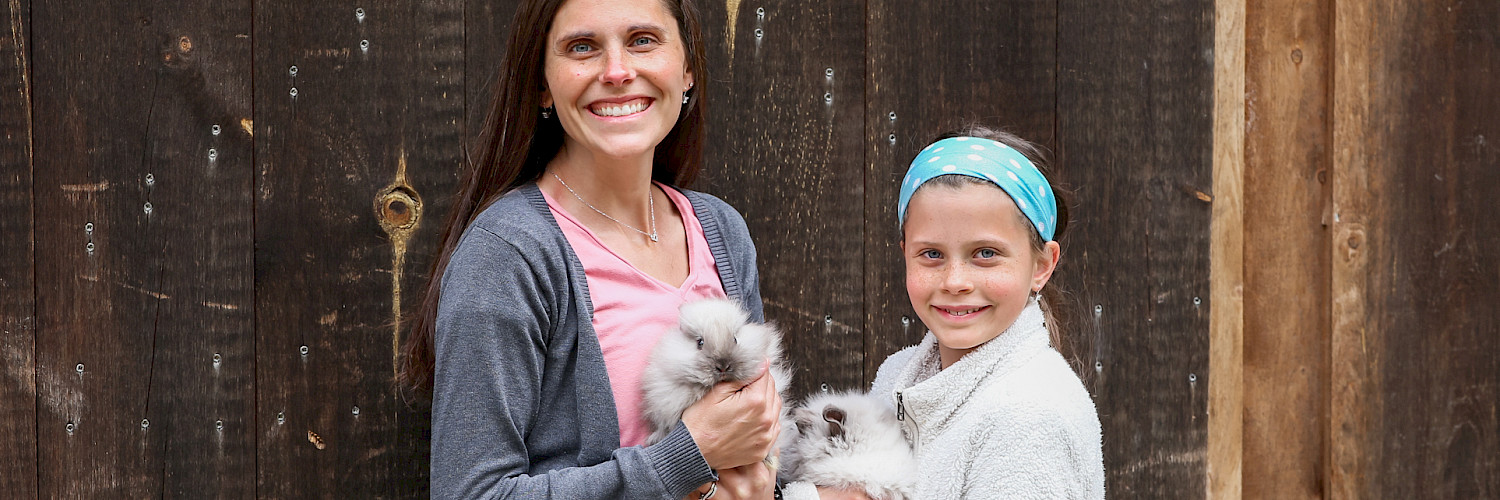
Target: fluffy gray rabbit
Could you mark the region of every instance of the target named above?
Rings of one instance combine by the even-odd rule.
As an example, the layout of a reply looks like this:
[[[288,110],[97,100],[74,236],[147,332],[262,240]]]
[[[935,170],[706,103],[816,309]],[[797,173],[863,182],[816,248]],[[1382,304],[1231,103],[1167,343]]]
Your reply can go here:
[[[860,490],[874,500],[903,500],[912,498],[916,482],[917,463],[896,419],[894,409],[884,402],[870,395],[854,392],[837,392],[811,396],[805,404],[791,412],[797,430],[789,437],[783,433],[781,457],[782,474],[790,480],[807,482],[819,486]]]
[[[684,304],[680,310],[679,326],[663,336],[655,347],[642,378],[644,414],[652,430],[646,444],[654,444],[670,433],[680,419],[684,410],[702,398],[715,383],[726,381],[746,381],[758,375],[767,358],[771,360],[770,371],[778,392],[784,393],[791,379],[790,371],[782,358],[781,334],[770,325],[751,322],[748,314],[734,302],[726,299],[705,299]]]

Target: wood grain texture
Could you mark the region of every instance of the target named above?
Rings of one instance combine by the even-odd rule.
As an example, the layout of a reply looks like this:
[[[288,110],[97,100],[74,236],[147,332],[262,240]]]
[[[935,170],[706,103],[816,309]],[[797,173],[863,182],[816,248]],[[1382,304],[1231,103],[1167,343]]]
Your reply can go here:
[[[255,3],[256,104],[255,109],[256,291],[259,495],[271,497],[423,497],[428,486],[427,406],[401,396],[394,383],[397,316],[412,306],[429,270],[439,218],[446,211],[461,158],[459,135],[463,118],[463,7],[459,2],[315,3],[262,0]]]
[[[1493,355],[1500,346],[1500,314],[1493,306],[1500,297],[1500,265],[1492,249],[1500,241],[1494,201],[1500,193],[1499,155],[1491,143],[1500,131],[1494,118],[1500,109],[1494,95],[1500,63],[1494,26],[1500,25],[1500,5],[1490,3],[1402,1],[1375,6],[1338,4],[1336,19],[1335,125],[1334,187],[1332,396],[1330,497],[1339,498],[1489,498],[1500,494],[1500,423],[1494,404],[1500,394],[1500,360]]]
[[[860,354],[864,348],[864,238],[863,234],[865,82],[863,7],[862,3],[799,0],[768,4],[699,2],[705,16],[705,37],[709,62],[708,75],[698,75],[699,89],[708,100],[709,136],[704,168],[697,188],[723,198],[744,216],[756,246],[766,318],[783,329],[788,356],[796,370],[791,392],[795,398],[823,388],[850,389],[864,386]],[[727,24],[731,17],[737,23],[732,31]],[[738,8],[732,17],[727,8]]]
[[[36,497],[38,468],[36,432],[35,332],[34,244],[33,231],[31,86],[29,66],[30,1],[8,2],[3,12],[7,28],[0,31],[0,96],[0,129],[5,131],[0,140],[0,215],[0,281],[0,436],[6,436],[0,442],[0,491],[17,498]]]
[[[36,150],[37,386],[40,496],[69,498],[179,496],[211,491],[228,498],[254,495],[253,382],[250,175],[250,137],[232,125],[249,114],[249,3],[174,5],[91,2],[37,2],[33,5]]]
[[[1245,326],[1244,493],[1246,498],[1318,498],[1322,496],[1326,421],[1330,290],[1329,211],[1332,192],[1329,177],[1332,147],[1331,110],[1333,6],[1329,3],[1294,0],[1249,1],[1246,42],[1247,66],[1245,105],[1248,110],[1246,150],[1246,214],[1246,242],[1259,242],[1245,246],[1246,271]]]
[[[1007,130],[1050,151],[1054,146],[1056,91],[1056,2],[1052,0],[1027,0],[1007,2],[916,2],[877,0],[868,2],[866,56],[869,68],[864,140],[866,197],[864,201],[866,346],[863,352],[866,388],[887,355],[920,341],[926,330],[912,309],[906,290],[896,206],[900,184],[911,159],[938,134],[974,123]],[[1071,273],[1067,247],[1057,275]]]
[[[498,83],[511,21],[519,4],[520,0],[465,0],[463,4],[464,14],[464,42],[463,55],[465,68],[464,83],[465,95],[464,99],[465,117],[460,137],[465,151],[478,157],[473,145],[479,138],[493,108],[493,100]],[[444,196],[452,196],[447,193],[440,193]]]
[[[1201,497],[1207,493],[1206,457],[1209,344],[1211,207],[1213,202],[1213,1],[1126,2],[1058,2],[1058,160],[1066,181],[1078,187],[1077,217],[1066,284],[1082,306],[1065,324],[1084,337],[1098,375],[1095,393],[1105,440],[1106,488],[1114,497]]]
[[[1369,434],[1378,424],[1372,421],[1381,414],[1383,403],[1377,379],[1381,371],[1379,354],[1385,348],[1377,325],[1368,324],[1367,312],[1370,271],[1366,233],[1369,222],[1383,215],[1375,212],[1381,207],[1370,199],[1370,174],[1368,166],[1380,157],[1380,144],[1393,138],[1380,123],[1383,118],[1368,84],[1377,70],[1383,70],[1377,53],[1374,7],[1350,3],[1336,8],[1334,50],[1334,100],[1332,187],[1331,230],[1330,385],[1329,438],[1327,479],[1329,487],[1328,497],[1336,500],[1364,498],[1372,483],[1377,439]],[[1368,335],[1373,326],[1377,335]]]
[[[1246,228],[1244,195],[1246,130],[1246,0],[1216,0],[1215,5],[1213,182],[1214,202],[1212,206],[1210,276],[1210,371],[1214,376],[1209,380],[1208,433],[1208,498],[1237,499],[1243,495],[1244,443],[1244,360],[1243,355]]]

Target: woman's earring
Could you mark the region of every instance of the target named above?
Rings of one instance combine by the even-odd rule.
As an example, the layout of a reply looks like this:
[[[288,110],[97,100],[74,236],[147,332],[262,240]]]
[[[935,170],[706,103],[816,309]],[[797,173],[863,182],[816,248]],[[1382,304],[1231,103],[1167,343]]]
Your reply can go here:
[[[690,100],[690,99],[689,95],[685,92],[683,96],[683,104],[688,104]]]
[[[550,119],[552,112],[552,107],[546,107],[541,109],[541,118],[546,119]]]

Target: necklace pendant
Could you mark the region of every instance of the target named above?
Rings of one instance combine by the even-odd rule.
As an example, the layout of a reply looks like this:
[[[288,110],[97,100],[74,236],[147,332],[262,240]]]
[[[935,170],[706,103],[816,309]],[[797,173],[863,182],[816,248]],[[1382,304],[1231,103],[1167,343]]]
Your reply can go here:
[[[648,235],[650,236],[650,240],[654,243],[658,241],[658,235],[652,234],[654,235]]]

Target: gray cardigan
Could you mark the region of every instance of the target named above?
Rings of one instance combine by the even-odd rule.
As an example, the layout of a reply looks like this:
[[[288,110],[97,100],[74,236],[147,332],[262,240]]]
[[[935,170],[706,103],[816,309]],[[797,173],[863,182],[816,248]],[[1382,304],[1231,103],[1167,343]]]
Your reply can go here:
[[[682,423],[665,440],[649,447],[620,448],[616,411],[601,349],[591,323],[592,307],[583,269],[534,183],[511,191],[481,212],[467,228],[444,271],[436,324],[436,371],[433,391],[431,485],[432,498],[679,499],[716,477]],[[692,204],[702,226],[726,293],[746,306],[756,321],[764,321],[754,251],[744,220],[725,202],[704,193],[681,190]]]

